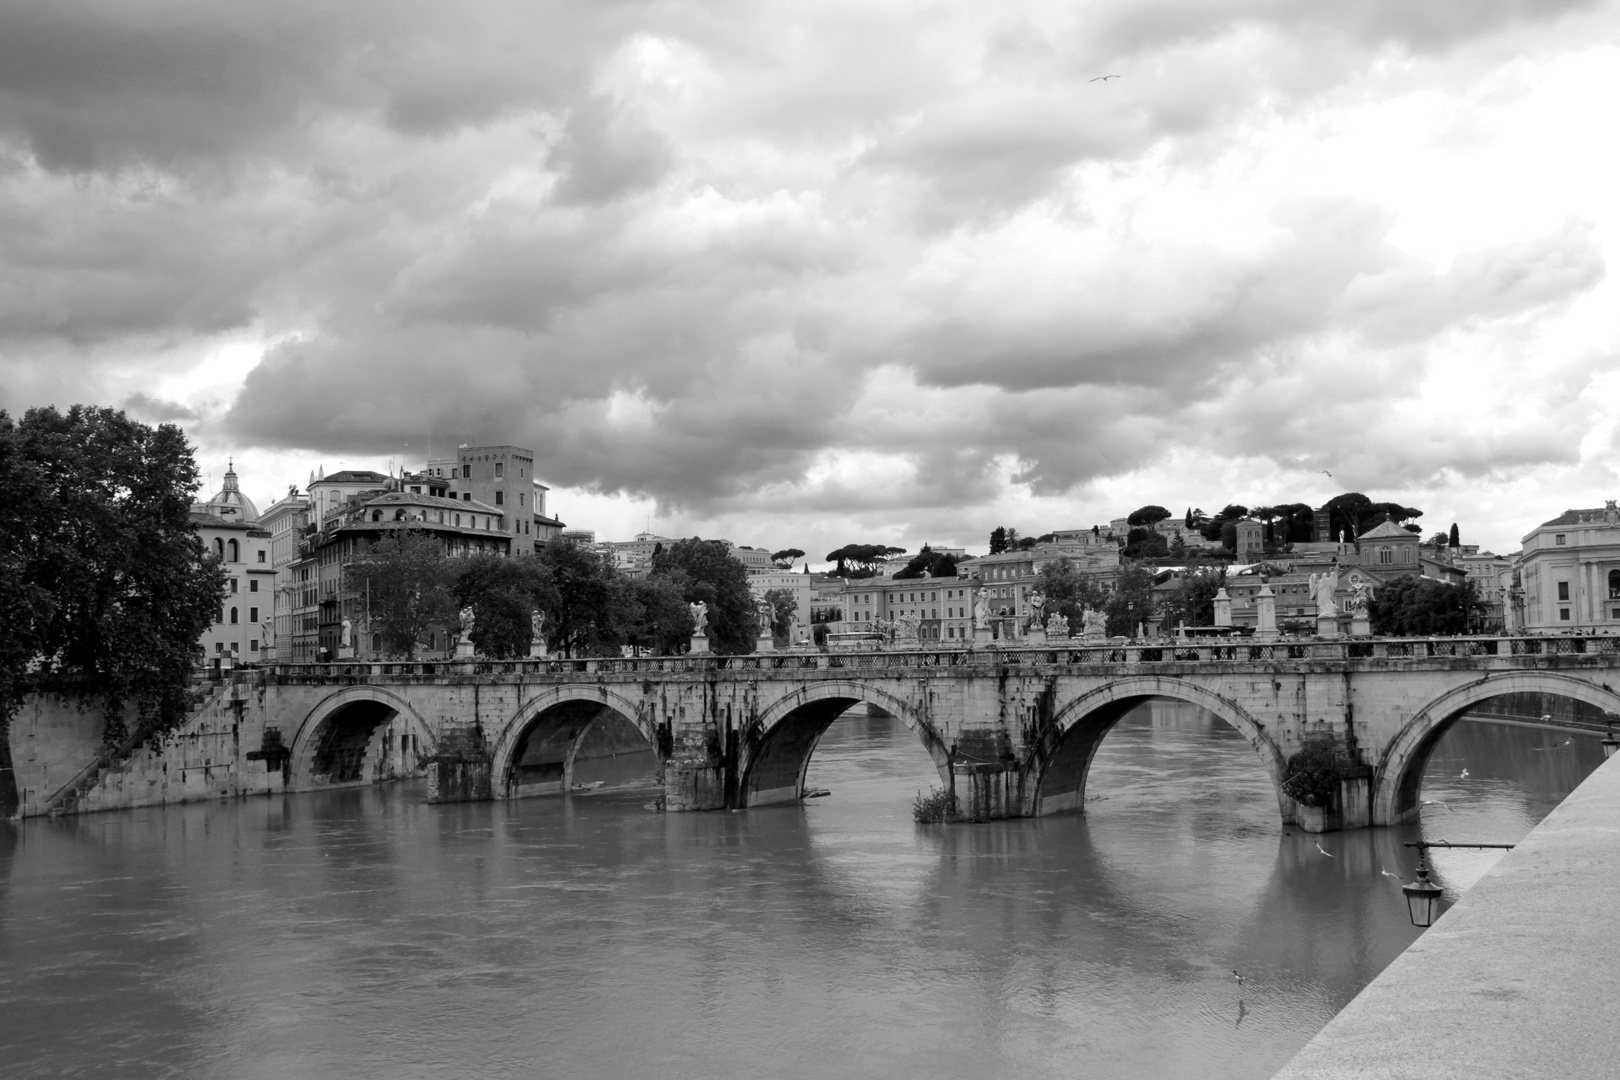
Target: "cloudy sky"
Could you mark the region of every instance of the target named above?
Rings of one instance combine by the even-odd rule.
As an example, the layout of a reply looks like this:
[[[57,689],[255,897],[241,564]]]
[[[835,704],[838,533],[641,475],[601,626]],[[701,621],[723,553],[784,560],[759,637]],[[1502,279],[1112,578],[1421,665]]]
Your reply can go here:
[[[982,544],[997,523],[1032,533],[1105,521],[1149,501],[1174,508],[1320,500],[1349,489],[1425,508],[1424,523],[1507,552],[1536,521],[1620,495],[1620,305],[1609,267],[1620,253],[1618,4],[1576,0],[1100,0],[1088,3],[701,2],[62,2],[0,5],[0,408],[93,401],[186,427],[216,487],[228,455],[262,506],[315,468],[420,466],[430,446],[509,441],[535,448],[558,515],[613,539],[643,529],[822,552],[849,542]]]

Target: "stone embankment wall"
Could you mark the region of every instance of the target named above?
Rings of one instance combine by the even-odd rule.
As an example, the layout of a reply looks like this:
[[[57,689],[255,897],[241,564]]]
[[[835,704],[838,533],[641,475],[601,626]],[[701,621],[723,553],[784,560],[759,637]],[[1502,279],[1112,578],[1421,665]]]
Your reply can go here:
[[[102,745],[105,720],[100,710],[83,710],[74,699],[59,695],[33,695],[26,699],[10,726],[10,745],[21,816],[35,816],[44,812],[44,803],[95,761]]]
[[[263,708],[252,708],[258,689],[242,680],[215,684],[178,730],[93,774],[94,781],[70,803],[70,813],[117,809],[282,791],[284,782],[278,732],[265,729]],[[103,748],[104,718],[98,710],[82,711],[74,700],[57,696],[31,697],[13,723],[10,740],[19,793],[20,817],[38,816],[52,811],[51,801],[96,761]]]

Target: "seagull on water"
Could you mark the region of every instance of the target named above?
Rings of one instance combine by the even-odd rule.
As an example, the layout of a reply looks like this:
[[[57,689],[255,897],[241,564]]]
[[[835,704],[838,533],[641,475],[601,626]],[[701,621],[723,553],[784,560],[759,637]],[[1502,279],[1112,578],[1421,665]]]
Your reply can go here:
[[[1236,969],[1232,969],[1232,976],[1240,987],[1245,983],[1245,977]]]
[[[1446,802],[1439,800],[1421,800],[1420,805],[1425,806],[1435,805],[1444,806],[1450,812],[1455,813],[1454,809],[1449,806]]]
[[[1320,853],[1328,857],[1335,857],[1331,854],[1321,847],[1319,841],[1315,843],[1316,850]]]

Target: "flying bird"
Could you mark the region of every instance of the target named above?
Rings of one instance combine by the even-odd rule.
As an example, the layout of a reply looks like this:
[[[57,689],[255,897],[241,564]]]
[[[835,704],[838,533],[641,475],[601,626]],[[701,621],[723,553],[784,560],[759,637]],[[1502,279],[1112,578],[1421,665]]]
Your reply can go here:
[[[1329,471],[1324,469],[1323,470],[1319,470],[1322,474],[1327,476],[1331,478],[1333,474]]]
[[[1117,74],[1110,74],[1104,76],[1092,78],[1089,81],[1093,82],[1098,81],[1106,81],[1110,79],[1122,77]]]
[[[1380,870],[1381,875],[1386,877],[1395,879],[1398,882],[1405,884],[1405,880],[1398,875],[1392,873],[1381,867]]]
[[[1322,854],[1328,857],[1335,857],[1330,853],[1326,852],[1322,847],[1318,841],[1315,844],[1317,850]]]
[[[1241,986],[1245,981],[1245,977],[1236,969],[1232,969],[1232,974],[1237,983]]]
[[[1553,717],[1552,714],[1544,714],[1540,717],[1538,722],[1545,723],[1552,721]]]
[[[1462,771],[1460,775],[1459,779],[1465,779],[1469,777],[1469,770],[1465,767]]]
[[[1454,809],[1449,806],[1446,802],[1439,800],[1421,800],[1420,805],[1424,806],[1435,805],[1444,806],[1450,812],[1455,813]]]

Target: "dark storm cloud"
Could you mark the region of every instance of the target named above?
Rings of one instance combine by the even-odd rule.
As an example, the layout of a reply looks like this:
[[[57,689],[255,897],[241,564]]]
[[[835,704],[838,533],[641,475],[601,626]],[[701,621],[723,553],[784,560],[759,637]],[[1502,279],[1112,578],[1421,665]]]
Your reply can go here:
[[[1093,220],[1088,185],[1160,173],[1215,184],[1214,163],[1258,127],[1314,115],[1388,53],[1443,55],[1486,35],[1530,30],[1589,4],[1485,1],[1477,5],[1130,0],[993,15],[881,5],[286,3],[248,7],[135,1],[41,5],[0,11],[0,336],[10,393],[104,385],[127,348],[206,350],[234,331],[274,343],[216,429],[253,445],[378,455],[439,441],[518,440],[543,453],[552,483],[650,496],[669,507],[915,510],[994,499],[1006,467],[1035,494],[1059,493],[1150,464],[1170,442],[1225,432],[1210,453],[1255,452],[1300,461],[1314,438],[1357,440],[1372,413],[1410,392],[1432,344],[1467,328],[1505,326],[1583,295],[1606,273],[1596,229],[1584,223],[1429,266],[1392,241],[1393,211],[1337,192],[1287,194],[1242,242]],[[1368,462],[1412,476],[1546,458],[1544,441],[1515,429],[1496,438],[1370,451]],[[881,478],[808,479],[829,453],[896,462]],[[115,396],[151,417],[188,408],[119,384]],[[1052,224],[998,246],[999,232],[1036,212]]]
[[[201,418],[196,411],[181,404],[152,397],[142,392],[133,393],[121,403],[119,407],[145,420],[158,423],[182,421],[195,422]]]

